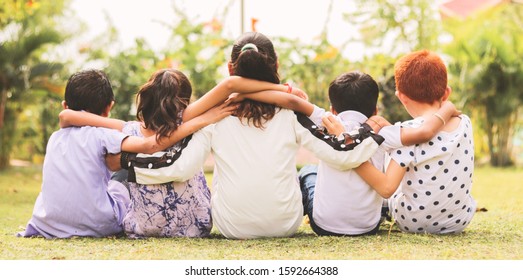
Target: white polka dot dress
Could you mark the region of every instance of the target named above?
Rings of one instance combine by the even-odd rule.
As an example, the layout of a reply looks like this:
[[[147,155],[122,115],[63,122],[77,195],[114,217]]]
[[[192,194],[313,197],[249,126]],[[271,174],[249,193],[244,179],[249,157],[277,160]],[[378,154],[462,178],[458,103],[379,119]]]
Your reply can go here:
[[[391,153],[392,159],[402,166],[407,168],[406,173],[398,190],[388,201],[392,216],[401,230],[414,233],[434,233],[438,234],[453,233],[458,233],[464,230],[471,221],[476,209],[476,203],[471,195],[472,180],[474,165],[474,151],[471,121],[467,115],[460,115],[461,121],[459,127],[451,132],[440,132],[431,140],[423,144],[408,146],[395,150]],[[417,127],[423,123],[423,118],[418,118],[401,124],[405,127]]]

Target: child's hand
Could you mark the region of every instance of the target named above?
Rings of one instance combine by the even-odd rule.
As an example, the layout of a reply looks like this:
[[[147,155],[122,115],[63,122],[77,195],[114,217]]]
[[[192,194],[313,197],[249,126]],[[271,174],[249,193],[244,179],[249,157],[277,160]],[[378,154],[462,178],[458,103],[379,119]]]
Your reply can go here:
[[[322,122],[324,127],[328,130],[329,134],[336,135],[336,136],[340,135],[345,132],[345,129],[342,123],[337,120],[332,114],[325,114],[322,118]]]
[[[292,94],[301,98],[308,101],[309,100],[308,96],[305,92],[298,88],[293,87],[291,92],[289,93]]]
[[[441,107],[446,110],[450,110],[448,111],[452,112],[452,117],[456,117],[462,114],[463,113],[459,110],[457,110],[457,109],[453,103],[447,100],[442,102]]]
[[[225,102],[220,105],[218,105],[210,109],[201,115],[202,120],[208,124],[212,124],[217,122],[228,116],[229,116],[234,112],[236,111],[239,105],[238,103],[234,103],[230,104]]]
[[[372,128],[375,133],[379,133],[379,132],[383,127],[391,125],[391,123],[381,116],[377,115],[373,115],[375,116],[371,116],[366,122]]]
[[[238,103],[246,99],[244,94],[236,93],[231,93],[228,98],[224,101],[224,104],[227,104]]]
[[[117,171],[121,169],[120,162],[120,153],[116,154],[108,154],[105,156],[106,164],[107,168],[111,171]]]

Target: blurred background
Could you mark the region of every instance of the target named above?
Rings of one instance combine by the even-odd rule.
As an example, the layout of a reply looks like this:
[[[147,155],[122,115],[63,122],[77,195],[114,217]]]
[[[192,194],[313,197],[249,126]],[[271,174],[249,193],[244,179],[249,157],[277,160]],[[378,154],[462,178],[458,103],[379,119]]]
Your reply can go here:
[[[127,120],[134,120],[134,94],[156,69],[174,67],[184,72],[190,79],[193,86],[193,98],[198,98],[228,75],[226,66],[233,41],[245,31],[258,31],[272,39],[279,57],[280,77],[307,92],[312,102],[328,110],[327,88],[331,80],[343,72],[358,70],[371,74],[380,85],[380,114],[393,122],[410,118],[394,95],[393,65],[398,57],[415,50],[428,49],[439,53],[447,63],[450,86],[454,89],[450,99],[474,122],[476,164],[503,167],[523,165],[523,116],[521,106],[523,99],[523,0],[463,0],[441,1],[417,0],[265,0],[156,0],[144,1],[60,0],[48,1],[0,0],[0,170],[18,162],[42,163],[48,138],[58,127],[58,117],[67,79],[73,73],[82,69],[100,68],[109,74],[117,100],[111,117]]]

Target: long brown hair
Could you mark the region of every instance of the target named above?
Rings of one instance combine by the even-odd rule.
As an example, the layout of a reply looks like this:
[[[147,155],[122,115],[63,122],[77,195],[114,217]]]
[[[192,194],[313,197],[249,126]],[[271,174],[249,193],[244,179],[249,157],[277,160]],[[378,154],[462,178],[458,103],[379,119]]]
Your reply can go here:
[[[143,122],[146,129],[151,129],[157,133],[157,139],[164,136],[169,136],[172,131],[176,130],[181,122],[181,115],[183,111],[189,104],[192,91],[192,87],[188,78],[180,71],[173,69],[163,69],[155,72],[145,84],[140,89],[137,95],[137,119]]]
[[[232,49],[231,58],[232,74],[243,77],[280,84],[280,79],[277,70],[278,70],[277,57],[272,42],[263,34],[256,32],[246,32],[235,43]],[[263,128],[263,123],[273,118],[276,113],[276,107],[273,105],[245,99],[240,105],[236,112],[236,116],[241,119],[245,117],[248,121],[252,121],[253,125],[258,128]]]

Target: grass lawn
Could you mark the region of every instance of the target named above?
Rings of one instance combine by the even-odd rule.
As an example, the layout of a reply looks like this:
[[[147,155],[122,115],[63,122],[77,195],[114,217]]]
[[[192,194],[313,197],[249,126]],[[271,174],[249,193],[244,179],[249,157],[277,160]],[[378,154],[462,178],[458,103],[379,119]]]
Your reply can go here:
[[[43,238],[17,238],[14,233],[21,231],[31,216],[33,205],[40,188],[41,172],[40,167],[14,167],[6,171],[0,172],[0,259],[7,260],[202,260],[523,260],[523,168],[499,169],[484,167],[476,168],[472,193],[476,200],[479,208],[487,208],[487,212],[478,212],[470,225],[462,235],[440,236],[424,234],[408,234],[399,232],[394,225],[389,233],[390,225],[382,225],[379,235],[353,238],[335,237],[316,237],[305,221],[295,237],[254,240],[227,240],[214,230],[211,238],[204,239],[170,238],[153,238],[141,240],[130,240],[122,237],[102,238],[76,238],[65,240],[47,240]]]

